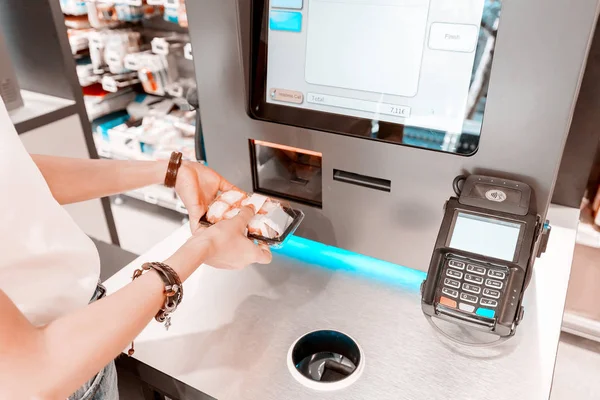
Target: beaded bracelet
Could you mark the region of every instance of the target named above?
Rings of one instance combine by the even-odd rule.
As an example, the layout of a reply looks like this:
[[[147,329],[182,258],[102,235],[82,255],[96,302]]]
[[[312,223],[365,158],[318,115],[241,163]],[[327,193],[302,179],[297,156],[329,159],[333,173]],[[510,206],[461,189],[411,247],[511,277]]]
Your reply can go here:
[[[164,323],[165,328],[168,330],[171,325],[171,319],[170,315],[175,311],[181,302],[183,297],[183,288],[182,283],[177,273],[166,264],[157,262],[144,263],[141,268],[134,271],[132,281],[138,278],[145,272],[151,270],[156,271],[163,281],[165,288],[164,292],[165,298],[163,306],[155,316],[155,320],[160,323]],[[134,347],[134,343],[132,340],[131,347],[128,351],[128,355],[131,356],[135,353]]]

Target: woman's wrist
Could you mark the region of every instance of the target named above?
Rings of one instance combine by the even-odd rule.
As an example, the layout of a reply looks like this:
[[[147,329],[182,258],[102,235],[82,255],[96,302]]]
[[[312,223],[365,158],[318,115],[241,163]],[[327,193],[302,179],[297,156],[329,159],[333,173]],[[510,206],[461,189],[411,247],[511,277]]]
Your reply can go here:
[[[191,238],[179,249],[171,256],[164,263],[170,266],[180,277],[181,281],[185,281],[196,269],[208,259],[210,258],[213,251],[213,245],[209,239],[205,239]]]
[[[159,160],[161,161],[156,161],[156,173],[155,178],[156,184],[160,184],[164,183],[165,177],[166,176],[169,164],[169,160]]]

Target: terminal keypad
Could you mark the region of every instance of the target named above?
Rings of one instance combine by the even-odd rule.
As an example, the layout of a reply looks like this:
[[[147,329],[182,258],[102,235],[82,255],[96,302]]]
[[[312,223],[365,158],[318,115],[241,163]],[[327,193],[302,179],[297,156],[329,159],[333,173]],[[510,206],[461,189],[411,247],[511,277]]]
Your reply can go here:
[[[439,294],[439,304],[487,318],[494,319],[500,303],[500,298],[508,280],[508,268],[486,266],[460,259],[448,258],[443,267],[441,281],[441,290]]]

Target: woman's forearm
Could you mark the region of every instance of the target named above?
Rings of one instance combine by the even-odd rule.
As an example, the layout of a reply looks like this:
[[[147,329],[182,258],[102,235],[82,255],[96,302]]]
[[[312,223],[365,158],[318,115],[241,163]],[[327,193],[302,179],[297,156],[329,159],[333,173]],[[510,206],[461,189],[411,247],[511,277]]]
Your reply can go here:
[[[0,309],[8,323],[0,329],[0,399],[17,393],[25,398],[66,398],[91,378],[128,346],[132,339],[141,332],[157,313],[164,301],[164,284],[156,272],[150,271],[113,294],[73,313],[64,316],[41,328],[33,328],[13,304],[0,294]],[[184,281],[209,255],[211,245],[200,243],[194,249],[177,253],[165,262],[173,267]]]
[[[164,300],[162,279],[154,271],[143,275],[117,292],[82,309],[54,321],[39,331],[45,345],[40,349],[42,356],[38,358],[39,373],[30,374],[48,380],[41,385],[39,394],[48,395],[52,398],[65,398],[79,388],[119,354],[130,343],[131,339],[141,332],[159,310]]]
[[[32,158],[42,173],[55,199],[61,204],[67,204],[116,194],[142,187],[163,182],[169,161],[128,161],[79,159],[39,155],[32,155]]]

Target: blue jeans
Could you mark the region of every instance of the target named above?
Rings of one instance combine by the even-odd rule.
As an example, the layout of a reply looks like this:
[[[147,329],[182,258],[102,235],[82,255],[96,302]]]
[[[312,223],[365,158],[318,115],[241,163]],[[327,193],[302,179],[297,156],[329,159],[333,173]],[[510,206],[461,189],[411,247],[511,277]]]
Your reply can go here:
[[[117,383],[117,374],[114,360],[110,363],[94,377],[72,395],[70,396],[68,400],[118,400],[119,398]],[[91,303],[105,296],[105,288],[100,284],[99,284],[94,295],[89,303]]]

